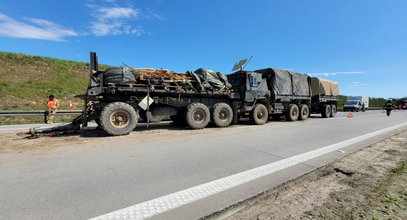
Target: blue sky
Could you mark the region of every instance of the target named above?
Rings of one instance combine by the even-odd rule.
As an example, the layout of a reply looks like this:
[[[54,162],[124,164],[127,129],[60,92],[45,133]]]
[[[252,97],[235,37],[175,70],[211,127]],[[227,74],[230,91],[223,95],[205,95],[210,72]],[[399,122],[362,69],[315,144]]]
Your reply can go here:
[[[246,69],[251,70],[268,67],[287,69],[302,73],[311,73],[316,76],[340,82],[340,93],[344,95],[358,95],[374,97],[402,97],[407,95],[407,0],[278,0],[227,1],[223,0],[117,0],[2,0],[0,4],[0,50],[88,62],[88,51],[97,51],[101,63],[120,66],[123,62],[135,67],[146,67],[165,68],[180,72],[204,67],[229,74],[233,65],[238,60],[253,56]]]

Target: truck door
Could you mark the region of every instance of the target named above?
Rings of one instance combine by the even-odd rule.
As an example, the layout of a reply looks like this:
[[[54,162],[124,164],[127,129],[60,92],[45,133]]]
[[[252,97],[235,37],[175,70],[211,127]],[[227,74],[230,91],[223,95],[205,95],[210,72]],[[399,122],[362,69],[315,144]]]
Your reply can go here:
[[[244,98],[246,102],[253,102],[257,99],[261,99],[267,96],[269,93],[267,86],[267,84],[266,79],[263,79],[262,74],[255,72],[247,72],[247,77],[245,97]]]

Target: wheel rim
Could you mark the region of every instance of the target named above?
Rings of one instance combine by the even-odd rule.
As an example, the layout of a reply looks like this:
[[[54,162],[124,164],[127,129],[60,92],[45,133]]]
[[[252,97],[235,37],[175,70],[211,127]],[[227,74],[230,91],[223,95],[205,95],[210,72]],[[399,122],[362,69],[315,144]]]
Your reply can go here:
[[[304,108],[302,112],[302,114],[303,118],[308,116],[308,109]]]
[[[201,109],[197,109],[193,114],[193,118],[194,122],[198,123],[202,123],[204,120],[206,115],[205,111]]]
[[[219,113],[219,119],[225,121],[223,120],[227,120],[229,116],[229,112],[225,109],[222,109]]]
[[[295,117],[298,115],[298,112],[296,108],[293,108],[292,112],[292,116]]]
[[[261,108],[257,113],[257,118],[261,119],[262,118],[264,117],[265,113]]]
[[[130,114],[126,111],[120,110],[116,110],[118,111],[113,112],[110,117],[110,121],[113,126],[117,128],[123,128],[127,126],[129,124],[130,120]]]

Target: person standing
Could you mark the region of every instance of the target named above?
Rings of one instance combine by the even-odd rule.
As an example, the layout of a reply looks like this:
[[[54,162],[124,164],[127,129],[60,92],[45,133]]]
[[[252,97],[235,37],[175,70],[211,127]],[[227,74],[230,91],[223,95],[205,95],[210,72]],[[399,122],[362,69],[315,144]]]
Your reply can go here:
[[[389,115],[390,117],[391,111],[392,109],[393,111],[394,107],[394,106],[391,99],[390,99],[384,104],[383,109],[385,109],[388,117]]]
[[[59,101],[56,99],[55,99],[54,95],[50,95],[47,104],[48,111],[47,109],[46,123],[48,124],[53,123],[54,116],[56,115],[57,110],[59,110]]]

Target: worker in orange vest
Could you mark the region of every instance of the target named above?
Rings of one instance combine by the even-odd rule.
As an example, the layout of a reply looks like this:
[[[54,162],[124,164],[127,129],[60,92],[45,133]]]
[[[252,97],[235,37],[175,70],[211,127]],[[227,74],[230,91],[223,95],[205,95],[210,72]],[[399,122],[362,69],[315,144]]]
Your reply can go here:
[[[54,95],[50,95],[47,104],[48,112],[47,110],[46,123],[48,124],[53,123],[53,119],[56,114],[57,110],[59,110],[59,101],[56,99],[55,99]]]

